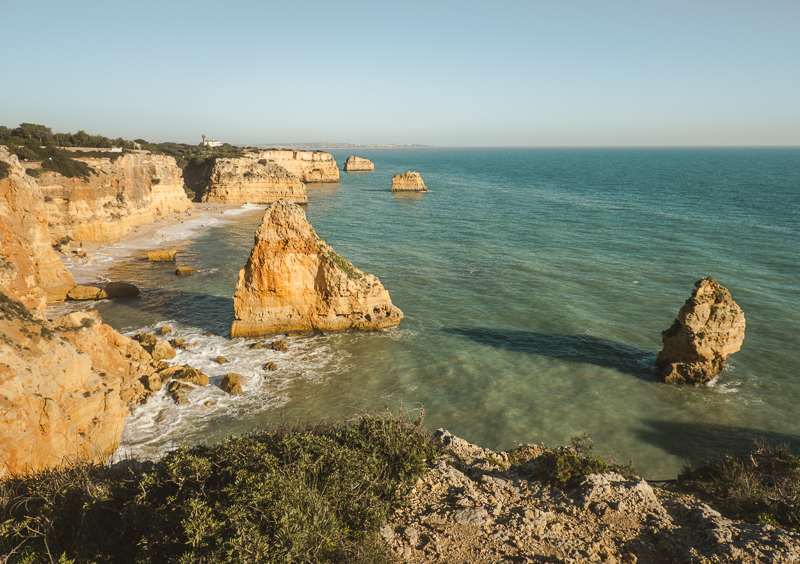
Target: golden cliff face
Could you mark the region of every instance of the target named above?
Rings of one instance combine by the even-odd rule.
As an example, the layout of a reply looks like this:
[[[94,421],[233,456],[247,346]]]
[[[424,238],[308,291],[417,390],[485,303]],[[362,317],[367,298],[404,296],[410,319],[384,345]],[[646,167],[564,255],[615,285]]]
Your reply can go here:
[[[256,231],[254,248],[246,265],[240,272],[234,300],[235,319],[231,331],[231,337],[250,337],[289,332],[320,332],[350,330],[377,330],[399,324],[403,316],[402,312],[392,304],[388,293],[375,276],[364,273],[336,254],[314,231],[301,208],[287,201],[279,201],[271,205],[265,213],[262,225]]]
[[[339,170],[335,160],[331,154],[319,151],[270,150],[259,151],[256,158],[272,161],[300,179],[303,183],[320,183],[339,182]]]
[[[743,311],[733,300],[729,291],[710,277],[698,281],[691,296],[680,309],[678,317],[670,328],[662,333],[663,348],[657,356],[656,363],[661,379],[667,383],[700,385],[710,381],[725,368],[727,357],[740,349],[744,339],[745,321]]]
[[[0,147],[0,159],[10,165],[8,177],[0,180],[0,289],[4,288],[29,309],[36,310],[43,314],[48,296],[63,296],[75,283],[72,275],[63,265],[51,246],[51,238],[48,228],[48,217],[42,192],[36,181],[27,175],[15,156],[8,154],[4,147]]]
[[[69,178],[50,172],[42,174],[37,180],[45,199],[51,238],[56,241],[67,235],[76,241],[91,242],[107,242],[123,238],[135,227],[173,213],[182,213],[194,207],[183,189],[182,172],[173,158],[141,152],[124,154],[115,160],[108,158],[80,158],[96,172],[87,179]]]
[[[218,158],[207,171],[204,181],[202,201],[216,203],[244,203],[267,204],[283,199],[298,203],[307,203],[306,186],[296,176],[288,172],[281,166],[263,159],[245,158]]]

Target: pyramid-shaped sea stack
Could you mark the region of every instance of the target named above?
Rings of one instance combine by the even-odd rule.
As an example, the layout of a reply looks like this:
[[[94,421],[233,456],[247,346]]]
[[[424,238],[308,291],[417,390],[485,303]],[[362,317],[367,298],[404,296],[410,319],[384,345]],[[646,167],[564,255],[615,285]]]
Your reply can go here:
[[[377,330],[398,325],[403,317],[402,311],[392,304],[388,293],[376,277],[361,271],[335,253],[315,232],[300,207],[284,199],[272,204],[266,211],[261,226],[256,230],[254,246],[246,265],[240,272],[234,300],[235,318],[231,330],[231,337],[254,337],[279,333],[306,333],[351,330]]]

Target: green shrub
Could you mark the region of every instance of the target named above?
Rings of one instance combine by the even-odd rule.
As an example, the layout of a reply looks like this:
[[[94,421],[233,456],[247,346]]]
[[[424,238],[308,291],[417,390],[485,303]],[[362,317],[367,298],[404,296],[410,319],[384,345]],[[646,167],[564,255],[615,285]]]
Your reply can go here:
[[[9,177],[11,168],[9,164],[10,163],[8,163],[4,161],[0,161],[0,180],[4,179]]]
[[[545,481],[560,488],[570,487],[576,484],[581,477],[593,473],[616,472],[629,479],[637,479],[636,470],[631,461],[624,465],[619,465],[615,461],[607,462],[601,457],[593,455],[593,445],[590,437],[585,433],[581,436],[572,438],[570,446],[548,451],[540,455],[535,474],[538,479]]]
[[[777,525],[795,531],[800,531],[800,460],[788,452],[787,447],[756,439],[751,445],[749,454],[745,456],[727,454],[717,456],[712,462],[705,462],[701,468],[693,470],[689,467],[685,468],[675,487],[680,491],[696,493],[726,516],[752,523]]]
[[[393,416],[369,416],[344,426],[320,425],[255,432],[239,438],[230,438],[210,447],[181,448],[143,469],[112,469],[98,465],[81,464],[13,478],[0,484],[0,554],[13,554],[12,562],[48,562],[58,559],[99,562],[389,562],[376,534],[425,469],[424,460],[436,458],[438,447],[421,426]]]

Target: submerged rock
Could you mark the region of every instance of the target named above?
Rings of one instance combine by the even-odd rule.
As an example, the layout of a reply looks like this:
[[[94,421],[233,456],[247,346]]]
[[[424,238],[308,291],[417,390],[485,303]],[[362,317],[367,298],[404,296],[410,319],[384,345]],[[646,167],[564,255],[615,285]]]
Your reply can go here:
[[[231,337],[254,337],[279,333],[305,333],[350,330],[376,330],[397,325],[403,317],[402,311],[392,304],[388,293],[376,277],[363,272],[338,255],[316,234],[299,206],[286,201],[278,201],[266,210],[262,225],[256,230],[254,247],[246,265],[240,272],[234,300],[235,319],[231,329]]]
[[[178,276],[186,276],[198,273],[198,270],[193,268],[187,267],[178,267],[174,273]]]
[[[409,171],[405,173],[398,174],[392,177],[392,192],[401,191],[428,191],[420,175],[416,172]]]
[[[343,170],[347,172],[361,172],[374,171],[374,164],[370,160],[356,156],[350,156],[345,162]]]
[[[695,283],[695,288],[691,296],[680,309],[678,317],[669,328],[662,333],[663,347],[656,360],[656,364],[660,378],[666,383],[702,385],[711,380],[725,368],[727,357],[740,349],[744,339],[745,321],[743,311],[733,300],[729,291],[720,285],[712,278],[708,277]]]
[[[110,282],[105,286],[103,290],[109,298],[133,297],[140,293],[139,289],[133,284],[122,282]]]
[[[236,373],[229,373],[224,376],[220,385],[221,389],[231,395],[244,395],[242,384],[246,381],[243,375]]]

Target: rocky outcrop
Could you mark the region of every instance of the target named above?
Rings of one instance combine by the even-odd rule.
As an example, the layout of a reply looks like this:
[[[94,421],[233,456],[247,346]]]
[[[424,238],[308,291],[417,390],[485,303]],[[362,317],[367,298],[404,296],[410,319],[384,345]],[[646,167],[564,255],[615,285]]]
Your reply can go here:
[[[0,288],[5,288],[6,293],[22,302],[27,308],[44,313],[45,302],[62,299],[75,284],[71,274],[64,266],[52,247],[47,223],[48,217],[43,194],[38,184],[25,173],[16,156],[9,154],[4,147],[0,147],[0,161],[8,163],[8,176],[0,180]]]
[[[345,162],[343,170],[346,172],[367,172],[374,171],[374,164],[370,160],[355,156],[350,156]]]
[[[96,311],[78,312],[57,319],[51,323],[34,315],[30,310],[4,293],[0,294],[0,389],[0,476],[59,464],[66,458],[84,458],[103,460],[118,446],[129,404],[145,397],[145,391],[139,380],[150,359],[140,346],[102,323]]]
[[[392,177],[392,192],[403,191],[428,191],[420,175],[416,172],[409,171],[404,173],[398,174]]]
[[[671,327],[662,333],[663,348],[655,360],[660,378],[666,383],[702,385],[710,381],[725,368],[727,357],[740,349],[744,339],[745,319],[742,310],[733,300],[729,291],[710,277],[696,282],[692,295],[683,305]]]
[[[69,237],[76,241],[89,242],[106,242],[119,239],[125,236],[136,226],[148,223],[173,213],[182,213],[194,207],[185,193],[181,170],[172,157],[140,152],[124,154],[116,158],[81,158],[77,159],[88,164],[94,172],[88,179],[78,178],[67,178],[54,172],[45,172],[38,177],[37,182],[41,188],[46,204],[49,231],[53,242]]]
[[[624,564],[698,563],[754,564],[758,562],[796,562],[800,554],[800,534],[765,525],[750,525],[732,521],[696,498],[658,491],[641,478],[627,479],[614,472],[582,476],[575,485],[562,490],[542,481],[535,475],[540,456],[551,449],[535,445],[523,445],[514,452],[492,452],[439,429],[435,434],[449,450],[429,467],[429,471],[417,481],[405,505],[379,533],[399,561],[415,564],[446,562],[493,564],[500,562],[558,562]]]
[[[279,333],[354,330],[375,330],[398,325],[403,316],[402,312],[392,304],[388,293],[377,278],[358,269],[335,253],[314,231],[301,208],[289,202],[280,201],[273,204],[266,210],[262,224],[256,231],[254,246],[246,265],[240,272],[234,300],[235,319],[231,331],[231,337],[251,337]]]
[[[283,199],[299,203],[307,203],[306,187],[297,175],[290,173],[282,166],[263,158],[241,157],[243,158],[221,158],[211,159],[202,165],[202,167],[192,173],[193,183],[192,187],[202,202],[219,203],[243,203],[268,204]]]
[[[297,177],[304,183],[320,183],[339,182],[339,171],[336,161],[330,153],[318,151],[276,150],[278,149],[259,151],[256,158],[271,161]]]
[[[177,251],[173,250],[157,250],[155,251],[148,251],[147,254],[148,260],[151,262],[174,262],[176,257]]]

